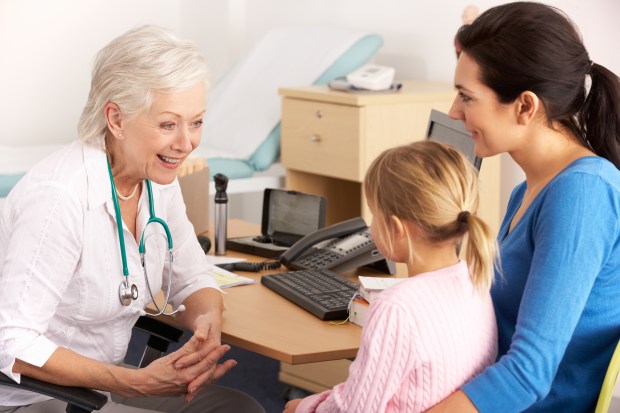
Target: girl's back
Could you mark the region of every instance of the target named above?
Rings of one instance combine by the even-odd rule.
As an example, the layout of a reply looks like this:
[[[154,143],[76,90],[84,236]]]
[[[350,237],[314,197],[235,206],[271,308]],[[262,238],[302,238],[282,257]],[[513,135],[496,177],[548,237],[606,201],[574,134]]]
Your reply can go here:
[[[363,332],[363,341],[356,362],[352,365],[347,382],[334,391],[342,394],[332,399],[343,403],[331,411],[382,412],[423,412],[449,395],[495,360],[497,349],[497,333],[494,313],[489,294],[475,290],[465,262],[461,261],[456,265],[436,271],[418,275],[384,291],[371,306],[369,318]]]

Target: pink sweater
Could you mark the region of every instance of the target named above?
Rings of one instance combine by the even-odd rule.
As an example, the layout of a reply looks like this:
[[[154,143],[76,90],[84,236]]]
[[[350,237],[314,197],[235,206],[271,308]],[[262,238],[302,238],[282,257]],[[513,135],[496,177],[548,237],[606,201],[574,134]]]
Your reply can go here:
[[[497,349],[497,335],[495,317],[489,294],[479,294],[471,283],[466,263],[462,261],[453,266],[415,276],[384,291],[370,307],[370,314],[362,333],[362,342],[356,360],[352,363],[347,380],[330,390],[305,398],[296,409],[296,413],[309,412],[423,412],[449,395],[495,360]]]

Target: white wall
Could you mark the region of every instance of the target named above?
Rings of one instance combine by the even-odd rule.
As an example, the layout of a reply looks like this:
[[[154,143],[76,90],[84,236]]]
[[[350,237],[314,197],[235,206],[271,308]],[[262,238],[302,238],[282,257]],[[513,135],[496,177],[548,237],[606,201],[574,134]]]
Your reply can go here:
[[[460,16],[466,5],[474,3],[482,10],[506,1],[474,0],[232,0],[225,1],[173,0],[0,0],[0,145],[63,143],[75,139],[76,124],[88,94],[90,66],[94,55],[109,40],[136,25],[150,23],[166,26],[197,42],[209,61],[214,81],[224,75],[272,26],[294,24],[336,26],[374,31],[384,36],[384,45],[376,57],[375,62],[395,66],[400,79],[415,78],[451,82],[455,63],[452,37],[461,23]],[[616,73],[620,73],[620,56],[613,41],[620,39],[620,26],[616,21],[620,15],[620,2],[616,0],[549,0],[548,3],[563,9],[579,26],[593,60],[605,65]],[[522,179],[520,172],[508,159],[503,168],[504,200],[515,182]]]
[[[114,37],[136,25],[146,23],[155,23],[177,30],[180,19],[180,9],[177,3],[161,0],[142,0],[126,1],[118,0],[96,1],[56,0],[52,1],[22,0],[0,0],[0,50],[2,50],[0,72],[0,122],[8,127],[0,131],[0,144],[31,144],[68,142],[76,138],[76,125],[88,95],[91,63],[96,52]]]
[[[461,23],[461,11],[469,4],[475,4],[482,10],[507,1],[479,0],[323,0],[234,0],[228,2],[229,22],[238,21],[238,29],[234,31],[229,58],[237,58],[271,28],[277,25],[287,25],[294,24],[335,26],[374,31],[384,36],[385,42],[375,61],[396,66],[398,75],[403,78],[418,78],[443,81],[452,81],[455,60],[452,45],[454,35]],[[582,32],[586,46],[595,61],[605,65],[616,72],[620,72],[620,54],[613,52],[613,40],[620,38],[620,26],[616,25],[620,13],[620,3],[616,0],[594,0],[587,2],[579,0],[550,0],[545,2],[563,10],[574,20]],[[206,38],[199,40],[206,44],[212,40]]]
[[[373,31],[381,34],[384,38],[384,44],[375,58],[375,62],[396,67],[397,77],[403,79],[422,79],[452,82],[456,62],[453,47],[454,34],[461,24],[461,13],[468,4],[476,4],[481,11],[508,1],[478,0],[337,0],[263,0],[259,1],[237,0],[239,8],[245,9],[245,48],[249,47],[273,26],[293,24],[328,25]],[[617,21],[620,16],[620,0],[593,0],[586,2],[579,0],[549,0],[545,3],[561,8],[579,27],[592,60],[604,65],[620,75],[620,53],[616,52],[616,43],[620,36],[620,26]],[[505,207],[512,188],[524,179],[523,173],[508,155],[502,155],[501,181],[502,185],[501,204]]]

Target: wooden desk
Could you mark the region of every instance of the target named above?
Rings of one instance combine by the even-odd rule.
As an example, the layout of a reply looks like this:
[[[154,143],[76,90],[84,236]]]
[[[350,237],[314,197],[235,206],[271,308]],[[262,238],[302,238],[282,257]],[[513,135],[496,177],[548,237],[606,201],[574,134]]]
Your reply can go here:
[[[238,286],[225,289],[224,301],[227,308],[223,315],[222,341],[227,343],[280,361],[292,365],[355,358],[360,345],[361,335],[361,328],[351,323],[335,324],[321,320],[261,284],[260,277],[264,274],[288,271],[283,267],[278,270],[265,271],[260,273],[239,272],[239,274],[257,280],[254,284]],[[228,237],[258,235],[261,228],[256,224],[234,219],[228,221]],[[227,255],[246,258],[251,262],[261,261],[266,258],[253,256],[229,250]],[[167,321],[174,323],[173,317],[167,317]],[[370,274],[364,270],[364,275]]]
[[[225,289],[224,301],[227,308],[223,315],[222,341],[226,343],[281,361],[279,381],[313,392],[320,392],[330,388],[346,379],[351,359],[355,359],[361,340],[362,328],[351,323],[335,324],[321,320],[261,284],[260,277],[264,274],[288,271],[283,267],[278,270],[265,271],[260,273],[239,272],[239,274],[257,280],[254,284],[238,286]],[[259,225],[232,219],[228,221],[228,237],[256,235],[260,233]],[[261,258],[228,250],[227,255],[246,258],[253,262],[265,260]],[[386,275],[363,269],[348,274],[353,279],[356,273],[366,275]],[[404,275],[405,269],[400,263],[397,267],[399,275]],[[163,317],[173,324],[175,318]],[[158,301],[163,302],[161,292]]]
[[[239,274],[255,279],[256,283],[226,289],[224,299],[227,309],[223,315],[222,340],[227,343],[290,364],[297,364],[353,358],[358,352],[361,336],[361,327],[348,323],[336,325],[319,319],[261,284],[260,279],[262,274],[287,271],[283,269],[254,273],[239,272]],[[256,235],[260,233],[260,226],[238,220],[229,220],[229,237]],[[249,261],[260,261],[265,259],[228,250],[228,255],[248,258]]]

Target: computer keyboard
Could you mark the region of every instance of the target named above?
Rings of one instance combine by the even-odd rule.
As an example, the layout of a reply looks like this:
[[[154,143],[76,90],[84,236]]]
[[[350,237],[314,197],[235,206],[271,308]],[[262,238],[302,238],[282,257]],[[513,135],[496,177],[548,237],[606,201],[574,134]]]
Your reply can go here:
[[[326,320],[333,320],[346,319],[348,315],[348,307],[351,300],[358,290],[358,285],[331,271],[323,269],[307,269],[262,276],[261,280],[262,284],[321,319]]]

